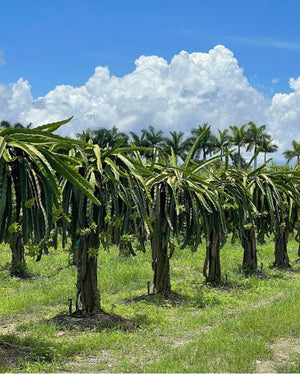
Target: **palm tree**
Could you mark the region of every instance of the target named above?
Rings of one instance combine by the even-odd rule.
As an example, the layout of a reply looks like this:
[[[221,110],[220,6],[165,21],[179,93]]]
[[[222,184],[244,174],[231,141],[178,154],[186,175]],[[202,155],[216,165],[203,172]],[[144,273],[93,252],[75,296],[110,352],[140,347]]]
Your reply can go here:
[[[0,127],[3,128],[7,128],[11,127],[11,123],[7,121],[3,120],[2,120],[0,124]]]
[[[254,153],[253,158],[254,156],[254,169],[258,168],[257,167],[257,157],[260,150],[260,148],[261,144],[265,141],[271,140],[271,136],[265,132],[266,128],[266,125],[262,125],[258,127],[254,122],[250,121],[248,124],[248,127],[246,135],[248,147],[247,147],[246,151],[252,150],[253,148]]]
[[[218,137],[215,136],[215,149],[214,153],[220,152],[221,155],[225,153],[224,152],[228,150],[228,148],[230,145],[231,138],[228,133],[229,130],[227,129],[222,130],[218,129]],[[222,161],[222,156],[221,159]]]
[[[247,163],[245,159],[239,154],[236,152],[232,154],[230,154],[231,161],[232,163],[232,167],[233,167],[237,169],[243,170],[247,169],[248,164]]]
[[[211,135],[210,126],[206,123],[202,125],[200,125],[196,128],[191,129],[191,134],[193,135],[189,137],[186,141],[187,146],[191,148],[196,141],[198,137],[206,131],[204,137],[201,137],[201,141],[200,141],[196,150],[193,157],[194,160],[200,160],[201,152],[202,150],[202,160],[204,161],[206,160],[206,156],[213,150],[211,139],[212,133]]]
[[[139,135],[136,133],[132,131],[130,131],[131,138],[133,145],[139,147],[148,148],[149,144],[149,143],[146,138],[146,133],[144,132],[141,133],[141,135]],[[141,150],[140,149],[140,154],[147,159],[152,157],[153,151],[147,150],[149,151]]]
[[[84,131],[84,130],[80,133],[76,133],[76,136],[75,134],[76,139],[81,140],[79,141],[87,142],[93,139],[93,132],[92,130],[88,128],[88,129]]]
[[[124,147],[128,145],[128,135],[122,132],[119,132],[117,127],[114,126],[110,129],[108,129],[103,127],[93,131],[92,134],[93,139],[94,143],[99,145],[100,148],[115,148],[116,146],[120,146]]]
[[[171,136],[172,137],[166,138],[165,139],[165,151],[169,154],[171,154],[171,148],[172,148],[175,155],[180,157],[183,161],[184,159],[187,146],[185,141],[184,140],[184,132],[180,131],[171,131],[169,132]]]
[[[155,130],[155,128],[151,125],[149,125],[147,129],[142,129],[141,132],[141,136],[133,132],[130,132],[133,142],[135,146],[143,147],[152,149],[152,151],[141,151],[141,154],[147,159],[151,159],[153,155],[153,153],[156,149],[161,148],[163,149],[165,146],[165,138],[163,135],[163,131],[161,130]]]
[[[273,141],[273,139],[269,138],[264,138],[261,143],[260,146],[261,151],[264,153],[264,163],[266,163],[267,159],[267,153],[273,153],[277,151],[278,147]]]
[[[230,126],[231,132],[232,130],[232,135],[230,136],[231,142],[232,144],[237,146],[237,153],[238,157],[237,166],[238,169],[241,169],[241,162],[242,158],[241,153],[241,147],[243,147],[246,143],[247,138],[246,131],[245,129],[247,125],[245,124],[239,127],[235,125],[234,126]]]
[[[130,133],[132,140],[132,141],[136,146],[141,147],[146,147],[148,143],[147,142],[145,138],[145,133],[143,132],[140,137],[137,133],[136,133],[132,131],[128,132]]]
[[[300,142],[298,142],[295,140],[293,140],[292,143],[292,150],[287,150],[283,152],[283,154],[287,161],[288,164],[290,160],[296,157],[297,159],[297,165],[299,168],[300,164]]]
[[[0,124],[0,128],[17,128],[22,129],[27,128],[27,129],[31,128],[31,124],[32,125],[30,122],[27,126],[22,125],[20,122],[18,122],[14,124],[12,124],[8,121],[2,120]]]
[[[142,129],[142,135],[144,138],[147,145],[145,146],[152,148],[158,147],[162,147],[164,145],[165,141],[165,139],[163,135],[163,131],[161,130],[156,131],[154,127],[151,124],[150,126],[149,124],[148,129]]]

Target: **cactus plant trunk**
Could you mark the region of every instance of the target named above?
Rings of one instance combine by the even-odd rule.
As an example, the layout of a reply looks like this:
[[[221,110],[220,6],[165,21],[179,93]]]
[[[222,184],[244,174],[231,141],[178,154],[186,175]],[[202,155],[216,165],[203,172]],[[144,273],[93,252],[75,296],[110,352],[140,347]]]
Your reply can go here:
[[[281,228],[278,233],[275,234],[275,252],[274,250],[275,260],[272,266],[281,269],[290,268],[291,266],[289,262],[289,258],[288,256],[287,249],[288,237],[289,233],[287,228]]]
[[[241,237],[241,243],[244,250],[242,267],[245,274],[249,274],[257,271],[257,252],[256,245],[255,230],[253,227],[248,229],[244,229],[242,234]]]
[[[77,292],[80,297],[80,299],[82,306],[80,312],[81,316],[91,316],[100,313],[102,310],[100,304],[100,293],[98,288],[97,269],[97,255],[90,253],[89,239],[88,235],[84,237],[82,237],[78,245],[77,270]]]
[[[209,234],[207,239],[206,248],[206,256],[203,269],[203,274],[205,277],[207,282],[214,284],[218,284],[220,282],[221,278],[220,252],[220,238],[216,230],[214,228]]]

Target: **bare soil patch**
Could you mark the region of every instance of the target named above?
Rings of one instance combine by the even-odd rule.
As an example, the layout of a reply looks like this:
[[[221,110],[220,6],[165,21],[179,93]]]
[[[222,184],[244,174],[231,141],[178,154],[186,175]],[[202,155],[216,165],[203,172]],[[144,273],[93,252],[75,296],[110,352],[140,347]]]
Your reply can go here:
[[[193,330],[187,331],[185,335],[181,337],[177,337],[170,339],[168,345],[169,345],[173,348],[175,348],[186,345],[197,340],[198,339],[200,335],[205,334],[211,331],[218,326],[212,326],[206,325],[197,330]]]
[[[256,362],[256,373],[277,373],[278,366],[287,364],[291,365],[296,364],[289,358],[294,354],[300,354],[300,343],[299,339],[290,339],[282,338],[270,345],[270,348],[273,352],[273,356],[271,360],[259,361]]]
[[[284,293],[282,292],[280,292],[276,294],[268,299],[261,300],[261,301],[256,304],[252,306],[253,309],[263,307],[271,303],[275,300],[280,299],[282,297],[284,297]]]
[[[86,316],[71,314],[62,313],[48,320],[48,321],[56,324],[64,328],[70,329],[74,329],[79,331],[92,330],[100,330],[106,328],[116,328],[125,330],[134,328],[135,326],[134,322],[126,318],[117,315],[111,314],[103,311],[99,313],[92,316]]]
[[[0,363],[5,366],[6,365],[10,367],[14,367],[18,365],[21,361],[22,360],[30,355],[30,351],[28,347],[25,347],[12,344],[6,342],[0,341]]]
[[[139,295],[131,299],[126,299],[122,302],[129,304],[135,302],[145,301],[149,303],[158,305],[162,307],[168,307],[175,306],[188,301],[185,297],[181,295],[176,292],[172,291],[167,297],[163,297],[163,296],[158,294],[152,293],[147,294]]]
[[[100,367],[101,372],[111,372],[114,366],[113,363],[113,355],[111,351],[107,350],[101,350],[98,355],[91,355],[86,357],[80,356],[70,356],[64,366],[64,370],[66,370],[69,372],[84,372],[88,368],[92,372],[98,372]]]

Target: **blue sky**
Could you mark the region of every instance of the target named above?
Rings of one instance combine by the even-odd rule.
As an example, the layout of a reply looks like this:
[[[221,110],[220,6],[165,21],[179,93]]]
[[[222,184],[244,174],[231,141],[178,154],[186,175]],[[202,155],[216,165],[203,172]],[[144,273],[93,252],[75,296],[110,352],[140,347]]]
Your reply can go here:
[[[8,84],[22,77],[30,82],[34,97],[44,95],[58,84],[68,84],[77,86],[85,83],[97,65],[108,65],[112,74],[119,76],[129,73],[134,69],[134,61],[141,55],[157,55],[169,60],[183,49],[189,52],[206,52],[218,44],[222,44],[232,51],[252,85],[268,95],[278,91],[289,92],[288,79],[299,75],[300,44],[300,2],[296,0],[133,0],[54,0],[50,1],[36,0],[2,1],[0,11],[0,48],[6,63],[0,70],[0,82]]]
[[[11,0],[2,2],[0,6],[0,119],[38,124],[61,119],[74,115],[74,121],[64,129],[64,134],[71,135],[88,128],[117,126],[120,130],[137,131],[151,124],[166,131],[174,129],[188,131],[199,124],[208,122],[214,131],[234,125],[240,125],[251,120],[258,125],[265,124],[279,146],[280,153],[289,146],[292,139],[300,140],[299,124],[300,120],[300,0],[59,0]]]

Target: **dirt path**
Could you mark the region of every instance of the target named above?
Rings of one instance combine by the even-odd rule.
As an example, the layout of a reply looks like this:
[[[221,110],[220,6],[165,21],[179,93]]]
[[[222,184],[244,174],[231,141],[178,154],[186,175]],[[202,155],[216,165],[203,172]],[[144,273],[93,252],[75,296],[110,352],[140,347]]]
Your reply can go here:
[[[213,326],[209,325],[205,325],[195,331],[196,330],[188,330],[183,336],[179,337],[170,337],[166,338],[166,342],[173,348],[180,346],[186,345],[198,339],[200,335],[207,333],[220,326],[221,322]],[[229,311],[228,313],[231,317],[240,315],[244,310],[257,309],[263,307],[284,296],[283,292],[279,292],[273,296],[268,299],[261,300],[255,304],[246,307],[236,308]]]
[[[296,364],[291,360],[291,355],[296,354],[300,354],[300,339],[290,339],[282,338],[269,346],[273,352],[273,356],[271,360],[259,361],[256,362],[256,373],[278,373],[277,368],[282,365],[286,364],[291,365]]]

